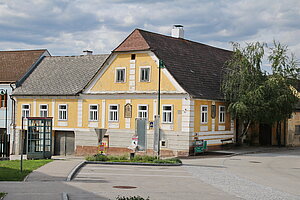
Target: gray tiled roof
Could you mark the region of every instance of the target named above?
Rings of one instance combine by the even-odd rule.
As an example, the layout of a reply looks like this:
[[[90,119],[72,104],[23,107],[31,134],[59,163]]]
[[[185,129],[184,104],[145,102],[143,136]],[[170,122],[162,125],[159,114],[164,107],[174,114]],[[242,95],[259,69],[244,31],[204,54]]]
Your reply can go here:
[[[108,57],[108,54],[104,54],[102,55],[95,55],[73,56],[59,56],[45,57],[35,70],[22,85],[23,86],[17,88],[12,95],[75,95],[82,91],[82,90],[97,72]]]

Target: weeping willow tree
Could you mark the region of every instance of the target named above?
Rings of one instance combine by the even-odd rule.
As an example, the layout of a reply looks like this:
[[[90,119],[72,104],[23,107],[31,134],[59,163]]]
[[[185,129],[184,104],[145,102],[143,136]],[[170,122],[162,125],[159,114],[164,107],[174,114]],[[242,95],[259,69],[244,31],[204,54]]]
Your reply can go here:
[[[287,46],[286,46],[274,41],[273,46],[269,47],[264,43],[254,42],[256,43],[249,43],[243,48],[237,43],[233,43],[233,54],[230,60],[226,63],[224,71],[225,72],[222,84],[222,89],[224,97],[228,104],[228,110],[233,118],[241,121],[241,131],[239,134],[238,139],[240,139],[246,135],[251,124],[256,123],[266,123],[272,125],[277,123],[277,135],[280,135],[279,131],[281,130],[279,126],[281,121],[287,119],[291,115],[298,100],[295,96],[290,88],[291,86],[296,87],[299,70],[293,54],[289,55]],[[267,74],[262,68],[264,58],[267,62],[268,60],[271,73]],[[266,50],[269,55],[266,58]],[[281,144],[279,140],[277,144]]]

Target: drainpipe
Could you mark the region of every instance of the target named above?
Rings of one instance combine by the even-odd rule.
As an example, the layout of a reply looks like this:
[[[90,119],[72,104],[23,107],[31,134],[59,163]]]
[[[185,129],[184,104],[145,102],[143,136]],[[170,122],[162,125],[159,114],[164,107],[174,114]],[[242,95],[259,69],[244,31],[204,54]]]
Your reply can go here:
[[[15,154],[15,130],[16,132],[15,127],[15,107],[16,103],[14,98],[10,95],[10,99],[12,100],[12,113],[11,117],[12,115],[11,120],[12,120],[11,123],[13,127],[12,136],[12,150],[11,154]],[[12,85],[12,83],[10,83],[10,87],[12,88],[12,93],[15,89]]]

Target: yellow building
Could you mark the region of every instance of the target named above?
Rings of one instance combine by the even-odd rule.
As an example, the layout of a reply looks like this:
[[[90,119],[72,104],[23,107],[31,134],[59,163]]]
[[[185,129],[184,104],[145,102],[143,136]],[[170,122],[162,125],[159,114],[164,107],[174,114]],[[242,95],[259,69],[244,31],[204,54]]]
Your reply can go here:
[[[108,153],[121,153],[128,152],[136,127],[136,118],[142,118],[147,119],[146,142],[146,151],[149,153],[153,152],[153,139],[154,131],[152,125],[154,118],[160,111],[161,145],[161,151],[163,155],[176,156],[186,156],[192,152],[192,141],[197,137],[208,141],[209,148],[222,144],[222,140],[234,138],[234,124],[226,110],[220,91],[220,79],[224,63],[231,55],[230,51],[225,50],[183,39],[183,28],[178,26],[174,28],[172,37],[136,29],[109,55],[91,55],[67,57],[48,57],[43,60],[23,85],[15,90],[14,95],[17,104],[16,115],[16,128],[18,132],[21,128],[22,116],[46,116],[53,117],[54,154],[74,154],[78,155],[93,154],[97,152],[98,139],[95,129],[107,129],[104,140],[108,147]],[[159,73],[159,65],[161,59],[165,67],[161,69],[160,85],[161,101],[158,103]],[[126,105],[129,111],[125,112]]]

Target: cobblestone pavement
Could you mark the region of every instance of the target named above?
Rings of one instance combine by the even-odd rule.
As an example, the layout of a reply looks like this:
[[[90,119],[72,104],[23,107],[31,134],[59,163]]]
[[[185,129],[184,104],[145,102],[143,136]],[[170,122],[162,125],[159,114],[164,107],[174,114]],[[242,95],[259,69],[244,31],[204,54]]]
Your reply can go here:
[[[217,158],[201,159],[184,161],[184,168],[196,178],[229,194],[246,200],[267,199],[285,199],[292,200],[300,199],[300,194],[299,190],[300,184],[300,150],[290,151],[275,153],[254,154],[223,158]]]

